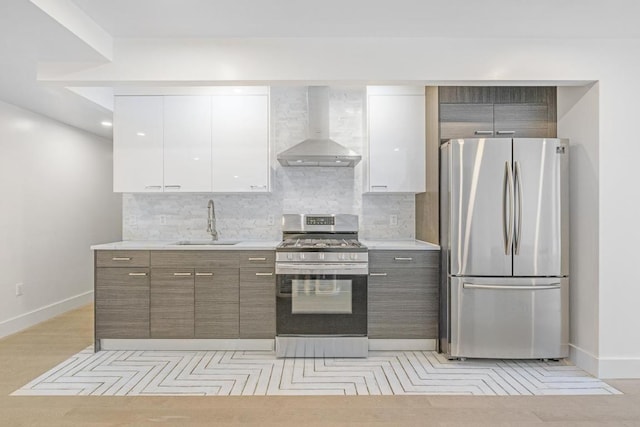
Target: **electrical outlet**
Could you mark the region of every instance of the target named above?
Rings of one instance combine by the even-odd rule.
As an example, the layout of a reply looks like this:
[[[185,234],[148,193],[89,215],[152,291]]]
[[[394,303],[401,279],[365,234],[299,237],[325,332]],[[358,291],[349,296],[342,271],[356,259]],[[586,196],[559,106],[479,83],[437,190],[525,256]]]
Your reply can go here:
[[[23,294],[23,283],[17,283],[15,286],[15,290],[16,296],[22,296]]]
[[[268,215],[267,220],[268,225],[274,225],[275,223],[275,219],[273,215]]]
[[[159,217],[159,221],[160,225],[166,225],[166,215],[160,215]]]
[[[390,215],[389,220],[389,225],[393,226],[397,226],[398,224],[398,220],[397,215],[393,214],[394,215]]]

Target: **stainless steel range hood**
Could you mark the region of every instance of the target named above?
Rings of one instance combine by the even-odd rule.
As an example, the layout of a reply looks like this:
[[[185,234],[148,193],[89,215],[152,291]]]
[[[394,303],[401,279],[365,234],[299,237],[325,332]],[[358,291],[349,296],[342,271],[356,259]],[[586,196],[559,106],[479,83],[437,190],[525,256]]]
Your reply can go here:
[[[310,86],[307,91],[309,122],[309,138],[278,154],[277,158],[282,166],[314,166],[337,167],[353,167],[361,160],[361,156],[329,138],[329,87],[323,86]]]

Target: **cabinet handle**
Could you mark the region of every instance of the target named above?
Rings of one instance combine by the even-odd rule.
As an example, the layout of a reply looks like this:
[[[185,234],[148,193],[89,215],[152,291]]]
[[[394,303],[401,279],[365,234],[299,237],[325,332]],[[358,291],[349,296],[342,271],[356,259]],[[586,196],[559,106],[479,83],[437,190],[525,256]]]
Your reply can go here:
[[[496,131],[496,134],[499,135],[512,135],[516,133],[516,131]]]
[[[160,189],[163,187],[159,185],[148,185],[144,187],[146,188],[144,189]]]
[[[181,189],[181,185],[165,185],[164,188],[167,189],[177,189],[177,190]]]
[[[189,272],[177,272],[172,274],[175,276],[190,276],[193,274]]]
[[[115,261],[131,261],[132,258],[130,257],[113,257],[112,260]]]
[[[370,273],[370,276],[387,276],[387,273]]]
[[[198,276],[212,276],[215,274],[211,272],[196,272],[195,275]]]
[[[474,133],[476,135],[492,135],[493,133],[493,131],[476,130]]]
[[[251,257],[247,259],[250,261],[266,261],[266,257]]]
[[[252,190],[265,189],[268,187],[265,185],[251,185],[250,187]]]
[[[147,276],[147,273],[145,272],[141,273],[128,273],[129,276]]]
[[[269,273],[255,273],[256,276],[271,276],[274,274],[271,272]]]
[[[413,261],[413,258],[411,257],[395,257],[394,260],[397,261]]]
[[[371,185],[371,189],[373,190],[374,189],[387,189],[387,185]]]

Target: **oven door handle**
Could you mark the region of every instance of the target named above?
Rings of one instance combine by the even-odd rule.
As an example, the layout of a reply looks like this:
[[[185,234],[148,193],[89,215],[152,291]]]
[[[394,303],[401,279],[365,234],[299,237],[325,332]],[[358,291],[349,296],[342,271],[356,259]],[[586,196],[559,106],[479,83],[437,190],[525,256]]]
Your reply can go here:
[[[276,263],[276,274],[279,275],[368,275],[368,263],[317,264],[292,264]]]

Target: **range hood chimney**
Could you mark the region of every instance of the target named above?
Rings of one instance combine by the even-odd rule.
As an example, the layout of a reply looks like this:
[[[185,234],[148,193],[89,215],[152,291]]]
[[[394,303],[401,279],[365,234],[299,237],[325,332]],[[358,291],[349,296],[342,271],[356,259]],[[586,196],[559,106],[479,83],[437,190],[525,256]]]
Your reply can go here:
[[[277,158],[282,166],[316,166],[339,167],[353,167],[361,160],[361,156],[329,138],[329,86],[309,86],[307,93],[309,124],[309,138],[278,154]]]

